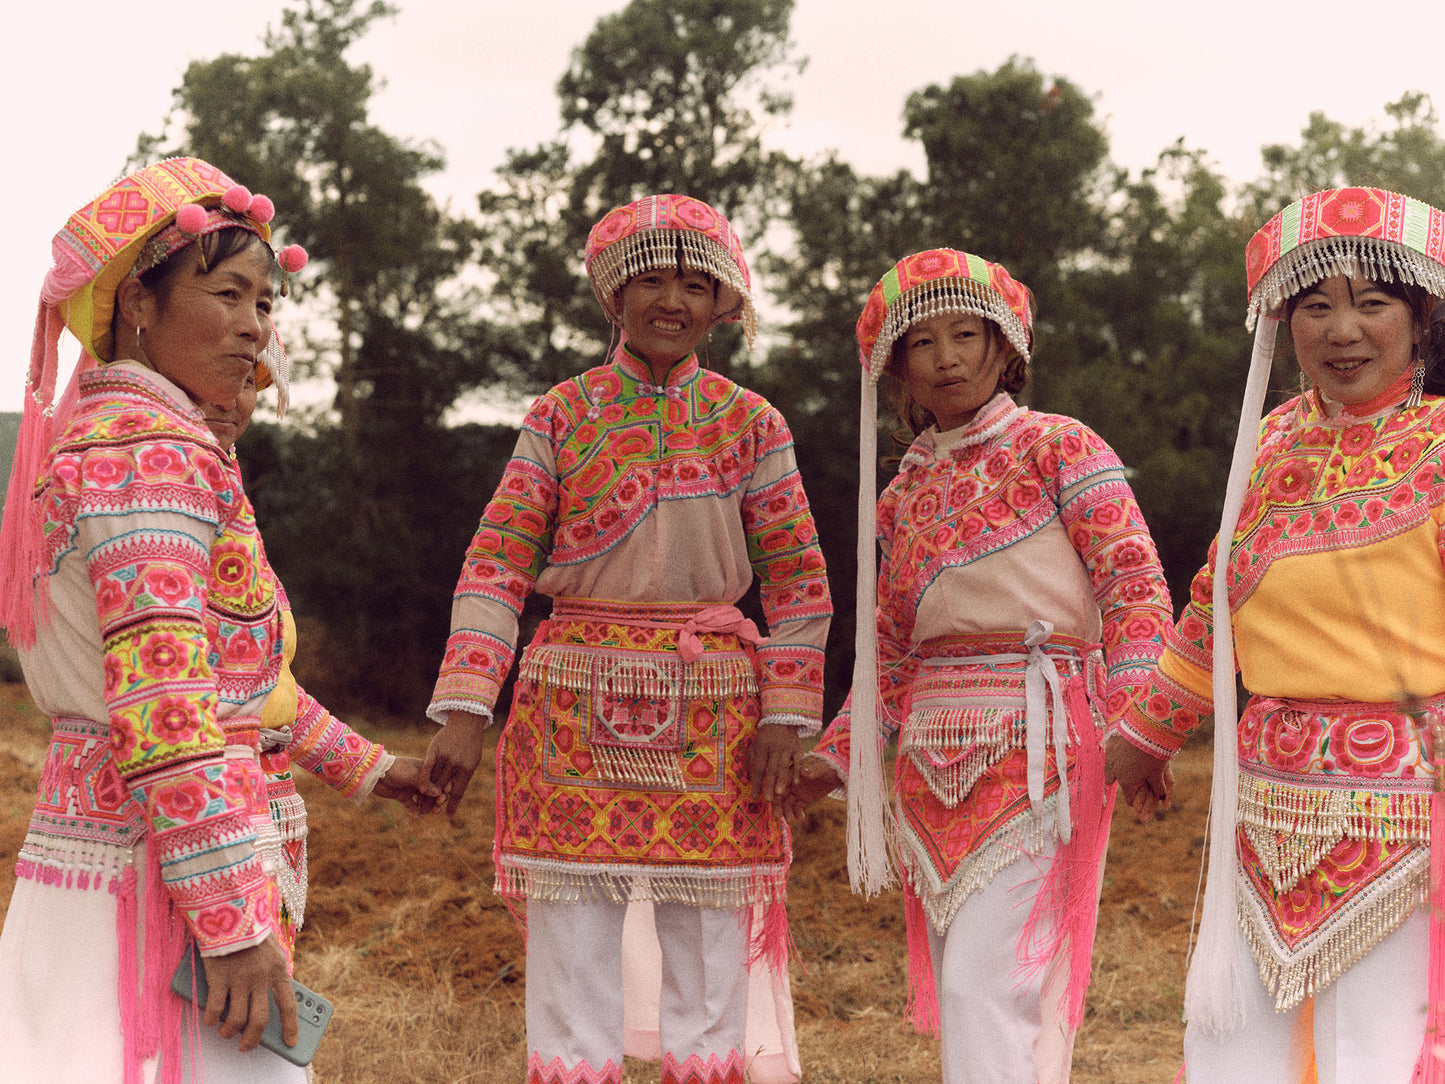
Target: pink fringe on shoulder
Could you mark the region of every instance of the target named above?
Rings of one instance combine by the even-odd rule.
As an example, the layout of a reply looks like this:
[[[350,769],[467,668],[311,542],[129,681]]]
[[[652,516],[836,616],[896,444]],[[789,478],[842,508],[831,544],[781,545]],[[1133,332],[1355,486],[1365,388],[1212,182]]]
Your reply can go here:
[[[64,323],[57,307],[42,300],[38,308],[20,430],[18,435],[5,504],[6,513],[0,528],[0,623],[16,646],[30,646],[35,642],[37,613],[48,612],[48,581],[39,575],[44,545],[40,506],[34,497],[41,467],[53,441],[54,429],[52,405],[58,369],[58,339]]]

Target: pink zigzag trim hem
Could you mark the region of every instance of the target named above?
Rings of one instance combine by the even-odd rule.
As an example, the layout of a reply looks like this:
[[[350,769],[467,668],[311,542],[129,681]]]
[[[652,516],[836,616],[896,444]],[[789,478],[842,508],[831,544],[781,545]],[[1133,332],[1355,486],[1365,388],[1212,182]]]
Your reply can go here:
[[[662,1059],[661,1074],[661,1084],[745,1084],[744,1072],[745,1064],[742,1053],[734,1048],[722,1060],[715,1054],[709,1054],[705,1060],[699,1055],[690,1055],[680,1063],[672,1053],[665,1053]]]
[[[621,1067],[610,1059],[598,1069],[593,1069],[585,1059],[568,1069],[559,1055],[544,1064],[541,1054],[533,1050],[528,1059],[527,1084],[621,1084],[622,1078]]]

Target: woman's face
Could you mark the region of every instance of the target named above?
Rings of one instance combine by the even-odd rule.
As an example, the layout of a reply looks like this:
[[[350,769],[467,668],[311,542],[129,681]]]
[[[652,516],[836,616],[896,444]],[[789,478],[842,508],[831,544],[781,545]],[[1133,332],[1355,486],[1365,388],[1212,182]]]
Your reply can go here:
[[[921,320],[910,326],[903,337],[903,378],[911,397],[919,404],[932,412],[941,432],[966,424],[997,391],[1007,352],[990,332],[984,319],[974,314],[944,313]]]
[[[628,280],[620,290],[622,325],[629,347],[658,373],[692,353],[710,328],[716,293],[716,281],[705,272],[676,268],[660,268],[642,272]]]
[[[160,289],[145,290],[139,302],[140,360],[183,389],[198,406],[212,405],[229,409],[233,406],[270,334],[269,316],[273,297],[271,278],[272,260],[269,250],[257,240],[202,273],[199,265],[199,245],[192,244],[173,257],[183,262]]]
[[[1289,321],[1297,359],[1306,376],[1326,397],[1345,405],[1363,404],[1383,394],[1411,364],[1420,332],[1408,303],[1385,292],[1378,284],[1364,277],[1335,275],[1299,294]]]
[[[247,428],[257,403],[258,391],[254,369],[246,379],[240,392],[230,407],[204,402],[198,404],[210,429],[223,450],[229,451]]]

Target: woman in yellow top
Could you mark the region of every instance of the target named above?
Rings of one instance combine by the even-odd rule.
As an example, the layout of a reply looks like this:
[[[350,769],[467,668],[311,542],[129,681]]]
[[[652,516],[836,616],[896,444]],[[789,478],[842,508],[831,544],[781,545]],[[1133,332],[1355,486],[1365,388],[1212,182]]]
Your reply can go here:
[[[1190,1081],[1298,1082],[1314,1057],[1321,1083],[1397,1084],[1442,1078],[1426,1028],[1445,991],[1426,977],[1442,962],[1440,930],[1429,907],[1432,849],[1445,846],[1445,832],[1433,830],[1431,756],[1440,757],[1426,723],[1445,711],[1445,403],[1434,382],[1440,339],[1430,320],[1445,290],[1445,214],[1408,197],[1375,189],[1347,188],[1319,192],[1285,209],[1256,234],[1247,251],[1249,318],[1260,322],[1220,535],[1147,690],[1132,706],[1108,755],[1126,797],[1145,818],[1170,794],[1166,762],[1211,708],[1217,725],[1208,893],[1186,993],[1186,1069]],[[1287,323],[1305,387],[1258,424],[1278,323]],[[1250,696],[1236,726],[1235,665]]]

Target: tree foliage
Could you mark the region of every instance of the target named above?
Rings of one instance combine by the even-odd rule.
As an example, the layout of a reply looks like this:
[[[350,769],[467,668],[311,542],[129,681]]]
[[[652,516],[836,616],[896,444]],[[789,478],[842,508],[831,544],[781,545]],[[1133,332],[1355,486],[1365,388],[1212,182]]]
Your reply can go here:
[[[140,138],[138,158],[183,152],[205,158],[277,203],[280,236],[305,245],[312,258],[307,283],[305,369],[327,371],[335,383],[335,423],[322,416],[314,433],[273,440],[283,469],[251,479],[253,495],[272,482],[304,495],[298,507],[277,499],[260,502],[287,509],[283,522],[261,524],[299,612],[324,613],[336,648],[372,679],[350,688],[391,708],[415,704],[427,681],[424,667],[395,672],[394,659],[438,657],[446,628],[449,590],[432,569],[457,563],[467,536],[436,532],[437,503],[466,491],[451,472],[453,435],[442,427],[443,416],[463,391],[490,379],[490,329],[478,321],[463,275],[472,266],[476,227],[442,213],[420,182],[445,164],[437,148],[409,145],[368,122],[368,105],[378,86],[371,68],[347,60],[349,47],[393,9],[381,0],[308,0],[285,12],[258,55],[227,54],[188,66],[163,132]],[[445,559],[433,547],[445,537]]]
[[[487,266],[493,275],[490,303],[499,320],[512,328],[504,350],[511,369],[541,387],[576,373],[600,357],[610,336],[580,266],[588,230],[608,209],[652,193],[680,192],[702,199],[722,210],[745,238],[760,238],[771,218],[774,193],[790,164],[762,146],[762,117],[784,115],[791,105],[781,83],[795,68],[787,35],[793,0],[633,0],[623,10],[601,19],[573,56],[557,87],[563,126],[556,138],[532,148],[512,150],[498,173],[498,185],[478,195]],[[735,328],[717,330],[708,348],[710,367],[728,372],[741,337]]]
[[[1439,116],[1430,95],[1415,90],[1382,107],[1386,123],[1350,128],[1318,112],[1312,113],[1297,145],[1273,144],[1261,149],[1264,173],[1244,189],[1244,198],[1260,225],[1285,205],[1320,189],[1348,186],[1380,187],[1409,195],[1438,207],[1445,205],[1445,143],[1441,137]]]
[[[764,393],[787,417],[826,553],[837,615],[828,655],[828,708],[842,700],[851,667],[860,381],[853,327],[871,285],[902,256],[927,247],[958,247],[1004,264],[1036,294],[1036,348],[1026,403],[1084,419],[1121,453],[1180,600],[1216,528],[1250,345],[1243,328],[1243,248],[1254,228],[1305,191],[1348,183],[1381,185],[1445,205],[1445,141],[1430,97],[1415,92],[1385,106],[1383,123],[1353,129],[1315,113],[1296,143],[1265,147],[1260,178],[1233,191],[1202,151],[1178,142],[1136,177],[1115,165],[1089,93],[1021,58],[915,90],[903,105],[903,134],[923,149],[926,172],[865,176],[833,154],[799,162],[766,148],[765,126],[788,115],[787,81],[801,68],[788,34],[793,0],[637,0],[598,21],[557,82],[561,130],[509,154],[468,219],[436,207],[420,182],[444,163],[439,148],[405,143],[368,122],[374,73],[347,60],[349,46],[393,10],[384,0],[299,0],[254,57],[230,54],[190,65],[162,134],[142,137],[137,154],[197,153],[275,199],[284,240],[304,243],[313,257],[303,362],[335,376],[335,410],[306,428],[262,426],[243,442],[243,462],[269,548],[302,617],[320,617],[336,694],[391,708],[419,709],[436,671],[460,555],[513,442],[510,430],[444,424],[462,394],[482,386],[537,390],[598,363],[611,336],[580,267],[587,230],[607,209],[652,192],[684,192],[714,203],[740,229],[771,326],[766,356],[743,365],[735,328],[715,334],[703,362]],[[883,485],[898,453],[883,417],[878,484]]]

